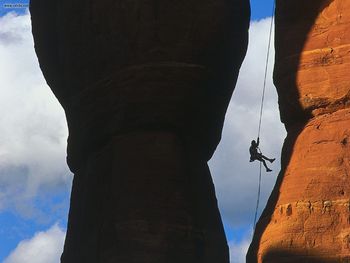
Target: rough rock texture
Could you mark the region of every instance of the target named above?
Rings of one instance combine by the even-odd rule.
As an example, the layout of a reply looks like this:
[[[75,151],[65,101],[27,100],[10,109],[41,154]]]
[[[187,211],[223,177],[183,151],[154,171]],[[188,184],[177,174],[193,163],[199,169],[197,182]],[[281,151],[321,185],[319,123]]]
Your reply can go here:
[[[336,0],[309,1],[277,0],[276,19],[276,58],[274,80],[278,91],[281,116],[288,133],[282,153],[282,169],[267,205],[258,223],[247,257],[247,262],[279,262],[350,262],[350,100],[350,1]]]
[[[73,185],[66,242],[61,262],[68,263],[188,262],[228,262],[228,250],[211,178],[207,163],[219,142],[225,113],[246,51],[250,11],[248,0],[101,0],[97,1],[75,0],[32,0],[30,7],[35,45],[41,68],[48,83],[65,110],[69,128],[68,151],[67,160],[71,170],[75,173]]]

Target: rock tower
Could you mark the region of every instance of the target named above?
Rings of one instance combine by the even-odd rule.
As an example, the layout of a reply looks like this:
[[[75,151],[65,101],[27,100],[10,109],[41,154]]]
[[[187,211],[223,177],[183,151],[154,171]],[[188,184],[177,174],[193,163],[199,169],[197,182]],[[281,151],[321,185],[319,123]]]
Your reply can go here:
[[[228,249],[210,173],[207,164],[220,140],[225,113],[246,51],[250,12],[248,0],[98,0],[31,0],[30,8],[35,47],[43,73],[48,83],[65,110],[69,130],[67,162],[74,175],[67,235],[61,262],[66,263],[187,263],[229,263]]]
[[[282,151],[282,169],[278,177],[276,185],[256,228],[255,234],[247,256],[247,263],[272,263],[317,262],[321,263],[350,262],[350,0],[336,0],[300,1],[293,0],[277,0],[276,17],[276,55],[274,81],[278,91],[281,116],[288,133]]]

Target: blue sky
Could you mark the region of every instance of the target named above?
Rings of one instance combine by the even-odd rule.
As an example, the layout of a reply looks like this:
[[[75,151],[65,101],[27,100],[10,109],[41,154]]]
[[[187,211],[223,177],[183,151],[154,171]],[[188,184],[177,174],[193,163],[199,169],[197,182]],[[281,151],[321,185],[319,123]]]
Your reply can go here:
[[[251,14],[252,20],[258,20],[266,17],[270,17],[272,13],[273,1],[271,0],[265,1],[267,0],[251,0]]]
[[[14,113],[8,119],[0,117],[0,133],[5,139],[0,139],[0,262],[15,263],[21,251],[18,244],[32,248],[34,243],[41,238],[62,239],[66,227],[69,204],[69,196],[72,177],[65,164],[65,142],[67,134],[63,112],[58,103],[47,87],[35,60],[30,32],[30,25],[26,8],[5,8],[4,4],[29,4],[26,0],[0,0],[0,55],[3,65],[0,61],[0,70],[6,68],[9,74],[0,76],[0,92],[4,100],[0,98],[0,111]],[[242,67],[241,74],[228,112],[222,141],[214,157],[209,163],[216,187],[219,203],[232,253],[239,254],[231,263],[243,263],[244,251],[249,243],[254,213],[252,208],[255,204],[256,196],[256,172],[257,164],[251,164],[237,170],[231,159],[235,155],[238,163],[246,162],[247,156],[238,156],[242,151],[246,155],[246,146],[255,132],[255,127],[238,127],[236,122],[243,123],[247,121],[236,116],[248,116],[255,123],[257,106],[251,104],[259,101],[260,84],[263,72],[269,22],[266,18],[271,15],[272,1],[251,0],[252,21],[250,51]],[[284,133],[278,121],[277,98],[269,79],[271,101],[266,111],[268,130],[278,126],[278,141],[266,140],[265,147],[270,144],[269,152],[278,157]],[[270,192],[276,177],[276,173],[265,178],[260,212]],[[28,101],[16,101],[20,93],[31,91]],[[40,134],[28,138],[28,132],[42,130]],[[39,105],[46,109],[44,113],[31,105]],[[231,175],[231,170],[236,170],[237,178]],[[19,17],[13,14],[5,16],[9,12],[16,12]],[[245,131],[254,130],[251,134]],[[61,243],[56,243],[52,241],[53,246]],[[17,84],[19,89],[13,89]],[[46,165],[40,165],[41,160]],[[250,205],[243,204],[250,201]],[[36,154],[31,153],[31,148]],[[55,126],[58,122],[60,127]],[[231,186],[232,190],[226,187]]]

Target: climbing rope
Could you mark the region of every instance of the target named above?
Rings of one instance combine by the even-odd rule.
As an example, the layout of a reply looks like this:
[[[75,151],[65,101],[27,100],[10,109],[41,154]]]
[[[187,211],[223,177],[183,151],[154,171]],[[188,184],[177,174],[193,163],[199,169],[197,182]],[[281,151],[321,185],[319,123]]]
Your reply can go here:
[[[266,84],[268,67],[270,51],[272,35],[272,31],[274,18],[275,4],[275,0],[273,2],[273,4],[272,13],[270,26],[269,35],[268,46],[266,59],[265,66],[264,79],[263,84],[263,88],[261,101],[260,114],[259,118],[258,135],[257,137],[261,136],[260,135],[263,112],[263,109],[265,96]]]
[[[274,18],[275,6],[275,0],[273,0],[273,4],[272,11],[270,28],[269,33],[268,47],[266,59],[264,76],[263,87],[262,95],[261,100],[260,114],[259,119],[258,134],[257,138],[259,138],[260,134],[262,121],[263,111],[264,102],[265,96],[266,84],[268,67],[270,51],[272,35],[272,31]],[[258,187],[257,200],[254,218],[253,229],[253,233],[255,232],[257,217],[260,200],[261,185],[262,165],[260,161],[259,170],[259,176]]]
[[[255,231],[256,223],[258,211],[259,204],[260,200],[260,196],[261,182],[261,176],[262,172],[261,171],[262,165],[260,161],[259,173],[259,177],[258,190],[258,196],[256,206],[254,218],[253,230],[253,234]]]

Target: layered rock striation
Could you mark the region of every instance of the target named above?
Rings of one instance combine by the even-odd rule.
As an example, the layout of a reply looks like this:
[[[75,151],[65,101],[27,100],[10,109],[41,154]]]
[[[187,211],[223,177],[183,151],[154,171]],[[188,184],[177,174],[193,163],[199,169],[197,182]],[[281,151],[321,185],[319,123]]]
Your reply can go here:
[[[276,17],[276,55],[274,81],[278,92],[281,118],[286,127],[288,134],[283,147],[282,158],[282,169],[267,205],[258,223],[247,257],[247,262],[281,263],[292,262],[350,262],[350,106],[350,1],[336,0],[309,1],[277,0]]]
[[[31,0],[30,7],[35,45],[41,68],[48,83],[65,110],[69,129],[67,162],[74,175],[67,235],[61,263],[156,262],[210,262],[225,263],[229,261],[227,244],[207,163],[219,142],[225,114],[247,46],[247,38],[250,12],[248,0],[181,0],[175,1],[141,0],[101,0],[97,1],[45,0]]]

